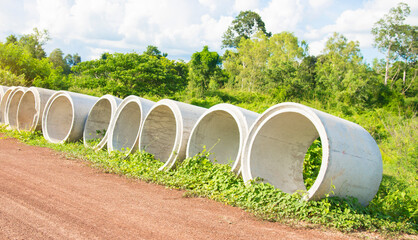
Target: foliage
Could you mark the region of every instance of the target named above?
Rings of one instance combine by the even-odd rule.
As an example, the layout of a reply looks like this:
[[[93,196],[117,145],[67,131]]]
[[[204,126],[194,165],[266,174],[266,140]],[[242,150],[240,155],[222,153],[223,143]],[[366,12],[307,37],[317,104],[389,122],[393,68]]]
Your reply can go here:
[[[222,47],[237,48],[242,38],[247,39],[251,38],[255,34],[260,31],[264,33],[267,37],[268,36],[272,35],[266,31],[265,24],[262,20],[260,16],[256,13],[252,11],[241,11],[237,17],[232,21],[232,24],[223,35]]]
[[[158,57],[146,54],[128,53],[126,54],[118,53],[106,55],[105,59],[93,60],[79,63],[71,69],[74,73],[74,86],[89,89],[95,89],[103,94],[108,93],[116,96],[125,97],[129,95],[136,95],[141,96],[145,94],[158,95],[165,95],[172,94],[177,91],[184,89],[187,84],[186,73],[187,75],[187,69],[184,63],[171,60],[164,57]]]
[[[203,50],[200,52],[195,52],[191,57],[189,64],[189,69],[188,76],[189,80],[188,87],[195,95],[199,96],[203,96],[203,93],[209,89],[216,89],[223,85],[223,73],[221,67],[221,60],[219,54],[216,52],[209,52],[208,46],[204,46]]]

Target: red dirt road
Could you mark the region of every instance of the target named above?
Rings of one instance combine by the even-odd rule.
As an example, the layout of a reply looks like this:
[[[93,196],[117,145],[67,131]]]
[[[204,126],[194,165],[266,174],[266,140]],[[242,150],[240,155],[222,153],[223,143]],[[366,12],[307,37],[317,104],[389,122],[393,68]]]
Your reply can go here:
[[[0,206],[0,239],[312,239],[349,239],[350,237],[337,232],[326,232],[303,228],[295,229],[281,224],[262,221],[239,209],[206,199],[182,197],[183,191],[166,189],[165,187],[124,178],[116,175],[103,173],[88,166],[82,161],[66,159],[59,154],[49,149],[25,145],[12,138],[3,139],[4,135],[0,134]]]

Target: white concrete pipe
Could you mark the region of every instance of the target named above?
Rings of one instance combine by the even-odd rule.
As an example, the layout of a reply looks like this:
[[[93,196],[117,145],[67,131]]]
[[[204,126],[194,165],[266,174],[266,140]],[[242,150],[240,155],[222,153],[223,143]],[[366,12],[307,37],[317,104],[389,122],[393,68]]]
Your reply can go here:
[[[60,143],[76,141],[82,138],[86,119],[91,108],[98,99],[97,97],[65,91],[58,91],[51,96],[46,104],[42,119],[42,129],[44,138],[48,141],[54,143]]]
[[[2,97],[0,104],[0,122],[4,124],[5,122],[5,118],[7,102],[8,102],[10,95],[17,87],[14,87],[14,86],[7,89]]]
[[[9,87],[5,86],[0,86],[0,103],[1,101],[1,100],[8,88],[9,90]]]
[[[147,114],[152,107],[155,103],[155,102],[136,96],[132,95],[125,98],[121,103],[117,109],[115,115],[112,119],[110,125],[107,146],[109,152],[116,151],[124,151],[128,154],[137,150],[138,149],[138,145],[140,130],[142,124]]]
[[[322,142],[322,161],[319,173],[313,185],[307,192],[305,198],[309,200],[317,200],[324,197],[328,194],[332,196],[346,197],[351,196],[357,198],[362,205],[367,205],[377,193],[382,177],[382,158],[376,142],[366,130],[356,124],[303,105],[294,103],[281,103],[270,108],[263,113],[252,126],[243,150],[242,167],[242,175],[245,182],[258,177],[287,193],[293,193],[300,190],[306,190],[303,177],[303,167],[304,157],[310,145],[319,136]]]
[[[213,162],[216,158],[217,163],[226,164],[231,163],[232,170],[238,173],[240,169],[241,150],[248,133],[250,127],[260,114],[229,104],[223,103],[209,108],[200,118],[194,127],[188,142],[186,157],[192,157],[202,152],[204,146],[211,153],[209,157]]]
[[[185,158],[186,154],[187,143],[192,129],[199,118],[207,109],[200,107],[168,99],[163,99],[155,104],[147,115],[141,128],[140,134],[139,149],[152,154],[157,159],[165,163],[159,170],[167,169],[171,169],[177,161],[181,161]]]
[[[42,130],[42,117],[46,104],[49,99],[56,91],[42,88],[34,87],[30,87],[22,96],[20,100],[17,115],[17,129],[20,131],[24,130],[27,131],[38,131]]]
[[[89,112],[83,134],[84,145],[91,148],[95,150],[99,150],[106,146],[110,124],[112,118],[115,114],[117,108],[122,101],[122,99],[116,97],[111,95],[104,95],[96,102]],[[93,142],[92,140],[97,140]]]
[[[5,124],[10,126],[8,127],[12,129],[17,129],[17,115],[19,103],[21,98],[28,88],[24,87],[17,87],[17,88],[13,90],[10,94],[8,99],[6,103],[5,114],[4,113],[5,119]]]

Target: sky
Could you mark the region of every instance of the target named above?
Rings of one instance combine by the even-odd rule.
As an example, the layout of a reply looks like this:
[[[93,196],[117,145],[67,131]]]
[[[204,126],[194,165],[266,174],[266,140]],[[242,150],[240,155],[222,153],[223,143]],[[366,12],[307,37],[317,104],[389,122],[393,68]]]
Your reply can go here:
[[[221,47],[223,34],[240,11],[251,10],[258,13],[265,23],[267,31],[274,33],[285,31],[292,32],[301,40],[305,40],[309,45],[309,54],[314,55],[320,54],[324,47],[327,39],[335,32],[341,33],[350,41],[358,41],[365,61],[371,63],[374,58],[384,58],[373,46],[373,37],[370,32],[374,23],[384,16],[392,7],[398,6],[399,0],[0,0],[0,41],[5,42],[7,36],[11,34],[19,36],[33,32],[33,28],[48,30],[51,40],[44,46],[47,54],[59,47],[65,55],[78,53],[83,61],[97,59],[105,52],[113,53],[118,52],[124,53],[133,52],[142,53],[148,45],[157,46],[160,51],[168,54],[168,58],[176,60],[180,59],[188,61],[193,53],[202,50],[205,45],[209,46],[210,51],[215,51],[222,55],[224,51]],[[405,22],[411,25],[418,25],[418,0],[402,0],[411,7],[411,13]]]

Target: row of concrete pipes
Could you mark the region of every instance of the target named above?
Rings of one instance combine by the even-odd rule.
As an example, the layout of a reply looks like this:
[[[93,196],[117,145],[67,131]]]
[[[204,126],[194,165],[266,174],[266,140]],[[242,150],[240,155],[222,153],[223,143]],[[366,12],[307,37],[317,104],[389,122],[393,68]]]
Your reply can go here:
[[[56,91],[34,87],[10,87],[0,86],[0,121],[11,128],[27,131],[42,131],[44,138],[53,143],[61,143],[83,139],[85,146],[98,150],[107,147],[108,151],[126,151],[128,154],[138,150],[145,150],[164,163],[160,170],[172,169],[177,162],[200,153],[206,148],[211,160],[221,164],[230,164],[234,172],[242,176],[243,180],[247,182],[258,177],[287,193],[302,192],[306,200],[317,200],[326,196],[355,197],[363,205],[367,205],[377,193],[382,177],[382,160],[379,148],[370,134],[362,127],[354,123],[300,104],[287,102],[275,105],[260,114],[226,103],[216,105],[208,109],[168,99],[155,102],[133,95],[122,100],[109,94],[100,98],[67,91]],[[319,137],[322,143],[322,161],[319,173],[311,188],[306,190],[303,177],[304,157],[309,147]]]

